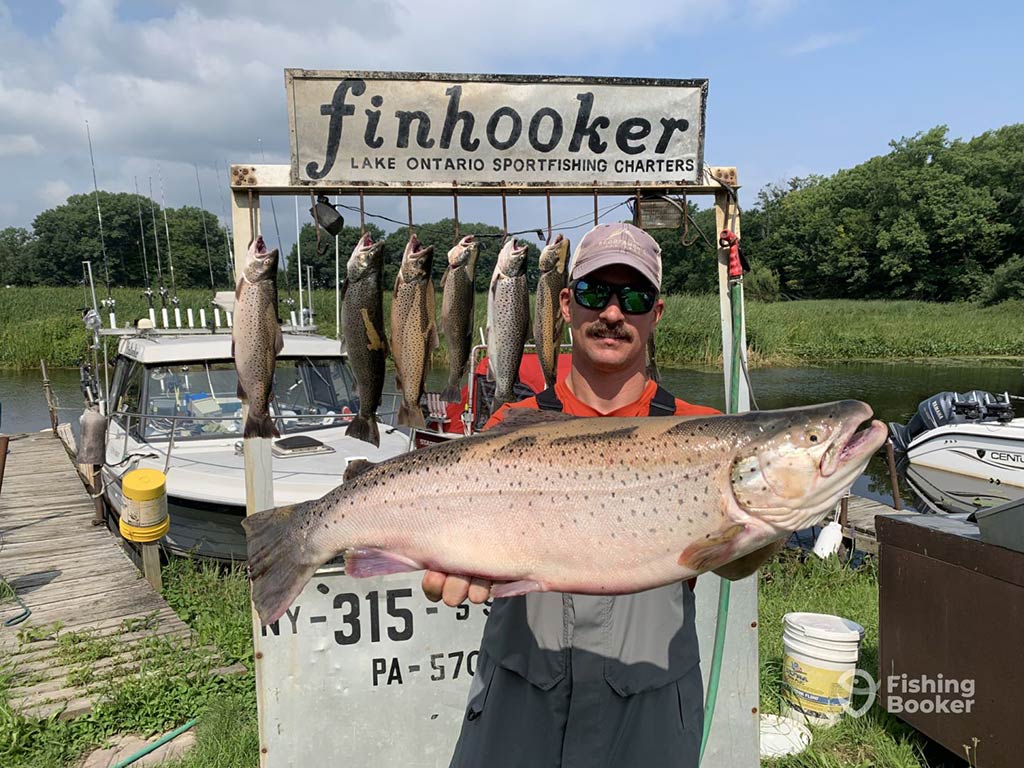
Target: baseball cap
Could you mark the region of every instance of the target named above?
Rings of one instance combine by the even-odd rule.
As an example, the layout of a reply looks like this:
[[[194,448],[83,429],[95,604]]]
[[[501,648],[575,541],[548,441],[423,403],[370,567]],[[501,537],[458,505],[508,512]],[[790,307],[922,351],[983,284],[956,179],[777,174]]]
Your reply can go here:
[[[643,230],[629,223],[598,224],[582,238],[574,255],[569,280],[573,281],[605,266],[619,264],[634,268],[647,279],[660,291],[662,271],[661,249],[655,240]]]

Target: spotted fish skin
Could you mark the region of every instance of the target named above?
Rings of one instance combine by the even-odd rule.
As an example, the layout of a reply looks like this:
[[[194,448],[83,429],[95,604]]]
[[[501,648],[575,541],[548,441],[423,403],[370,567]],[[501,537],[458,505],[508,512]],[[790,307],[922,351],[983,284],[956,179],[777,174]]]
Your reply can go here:
[[[277,315],[278,298],[276,280],[279,253],[276,249],[268,253],[262,237],[258,237],[250,246],[247,264],[236,285],[232,335],[232,356],[235,362],[238,380],[238,397],[249,405],[243,433],[244,437],[258,437],[267,438],[280,436],[269,413],[269,405],[277,356],[283,348],[284,341]]]
[[[356,577],[427,568],[502,582],[491,590],[494,598],[543,589],[592,594],[619,594],[641,591],[714,569],[814,523],[830,512],[886,438],[886,426],[877,421],[855,434],[872,409],[854,400],[808,407],[735,416],[577,419],[558,412],[512,409],[503,424],[488,431],[357,468],[341,486],[318,500],[253,515],[245,520],[254,603],[265,624],[279,617],[319,566],[343,552],[348,574]]]
[[[547,388],[553,387],[556,383],[558,355],[563,336],[564,321],[561,313],[560,294],[567,284],[567,264],[570,247],[569,241],[559,234],[552,243],[548,244],[541,252],[539,259],[540,272],[536,293],[534,319],[534,329],[537,352]]]
[[[379,446],[380,439],[376,413],[381,401],[388,350],[383,314],[383,242],[374,242],[370,234],[366,232],[355,246],[346,267],[346,280],[342,298],[342,317],[347,356],[353,370],[359,394],[359,412],[346,430],[347,435]]]
[[[488,358],[488,378],[495,382],[495,392],[491,405],[491,413],[495,412],[502,404],[514,401],[514,386],[517,381],[525,342],[530,334],[530,321],[529,292],[526,274],[527,247],[524,242],[521,246],[513,236],[505,244],[499,253],[489,286],[486,334]]]
[[[442,304],[441,327],[446,340],[449,368],[449,376],[442,398],[449,402],[461,402],[461,384],[465,378],[473,343],[473,327],[475,315],[475,268],[480,245],[472,235],[462,238],[448,253],[448,266],[442,280]]]
[[[391,349],[396,368],[396,383],[402,393],[397,420],[399,424],[425,429],[425,421],[420,404],[431,353],[439,344],[436,322],[435,292],[432,280],[433,246],[423,247],[414,233],[408,241],[394,287],[391,310]]]

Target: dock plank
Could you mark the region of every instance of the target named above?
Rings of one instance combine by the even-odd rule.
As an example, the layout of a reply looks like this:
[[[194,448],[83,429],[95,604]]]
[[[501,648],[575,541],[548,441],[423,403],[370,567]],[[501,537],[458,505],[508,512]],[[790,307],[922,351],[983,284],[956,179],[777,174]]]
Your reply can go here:
[[[30,715],[71,717],[92,710],[92,690],[67,683],[67,665],[57,655],[57,642],[53,639],[28,642],[18,633],[30,627],[49,627],[60,621],[60,632],[79,631],[116,638],[118,658],[108,663],[122,675],[137,674],[137,665],[130,663],[133,647],[151,636],[169,637],[190,645],[194,642],[191,631],[144,578],[107,527],[92,525],[94,506],[61,440],[48,431],[12,437],[0,501],[0,573],[33,613],[27,621],[13,627],[0,627],[0,655],[10,662],[15,680],[35,682],[20,684],[10,697],[11,707]],[[0,605],[0,620],[18,615],[22,610],[15,602]],[[127,632],[125,622],[136,624],[150,617],[156,617],[149,630]]]

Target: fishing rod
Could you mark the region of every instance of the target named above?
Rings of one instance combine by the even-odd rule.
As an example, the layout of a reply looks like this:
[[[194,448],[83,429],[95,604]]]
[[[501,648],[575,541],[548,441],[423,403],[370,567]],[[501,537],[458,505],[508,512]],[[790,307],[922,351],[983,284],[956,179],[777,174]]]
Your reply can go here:
[[[88,121],[85,120],[90,157],[90,161],[94,186],[94,195],[95,199],[101,244],[101,253],[103,258],[107,298],[101,302],[104,308],[109,308],[112,315],[115,303],[111,291],[111,286],[109,270],[109,264],[105,246],[105,240],[103,228],[101,208],[98,193],[98,186],[95,167],[93,149],[91,141],[91,133]]]
[[[151,217],[154,235],[156,253],[159,288],[159,292],[161,299],[161,306],[165,311],[167,306],[167,296],[168,294],[164,280],[162,270],[157,225],[155,215],[155,206],[152,182],[152,178],[149,176],[149,185],[151,209]]]
[[[219,171],[219,167],[215,162],[214,167],[217,181],[217,185],[222,211],[222,217],[225,224],[226,268],[226,273],[229,285],[234,285],[235,281],[234,276],[234,260],[232,252],[231,239],[231,222],[227,212],[227,208],[220,179]]]
[[[171,303],[175,309],[176,325],[180,325],[180,319],[179,300],[176,293],[176,285],[173,262],[171,251],[171,245],[164,188],[160,166],[158,164],[158,178],[161,194],[161,201],[167,247],[167,256],[171,282]]]
[[[140,230],[140,243],[142,251],[142,259],[144,270],[145,290],[142,295],[146,298],[150,310],[153,311],[153,292],[151,288],[149,272],[148,271],[148,262],[145,245],[145,241],[144,228],[141,207],[141,200],[138,188],[137,177],[133,177],[136,198],[138,219]]]
[[[198,166],[194,162],[194,167],[197,183],[200,206],[200,215],[202,222],[206,251],[208,260],[208,264],[211,286],[211,290],[216,290],[213,272],[212,261],[206,223],[204,206],[202,196],[200,180],[198,172]]]

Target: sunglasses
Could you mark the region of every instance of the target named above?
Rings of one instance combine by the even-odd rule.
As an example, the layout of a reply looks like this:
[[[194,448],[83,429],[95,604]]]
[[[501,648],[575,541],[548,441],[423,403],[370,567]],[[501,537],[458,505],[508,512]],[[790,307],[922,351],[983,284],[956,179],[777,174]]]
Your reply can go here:
[[[575,301],[582,307],[592,310],[604,310],[613,295],[617,297],[621,311],[626,314],[646,314],[652,310],[657,298],[657,291],[651,286],[643,286],[637,287],[588,279],[577,279],[571,286]]]

